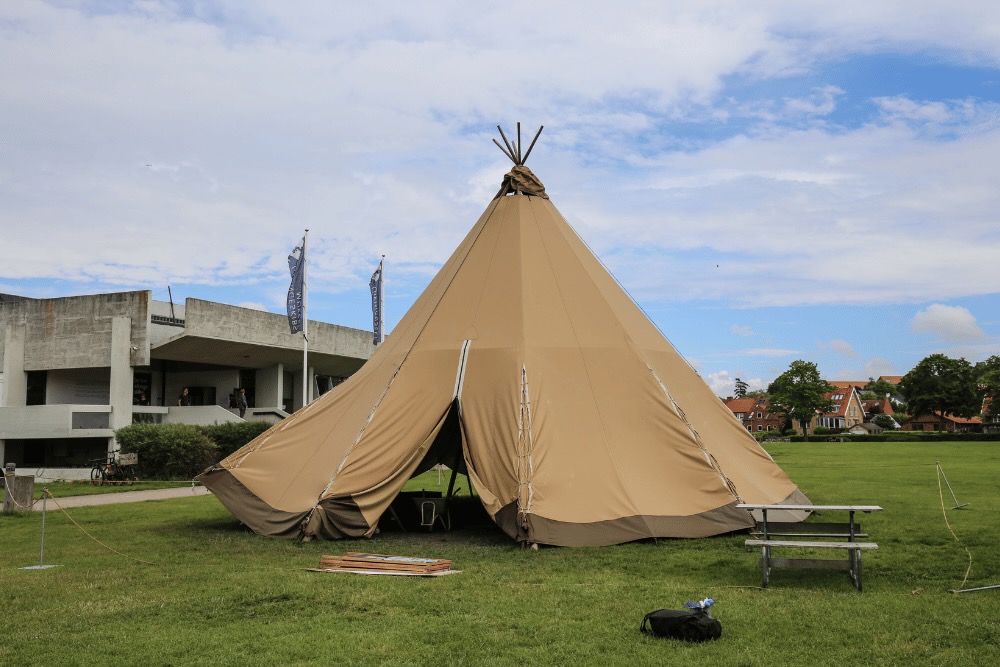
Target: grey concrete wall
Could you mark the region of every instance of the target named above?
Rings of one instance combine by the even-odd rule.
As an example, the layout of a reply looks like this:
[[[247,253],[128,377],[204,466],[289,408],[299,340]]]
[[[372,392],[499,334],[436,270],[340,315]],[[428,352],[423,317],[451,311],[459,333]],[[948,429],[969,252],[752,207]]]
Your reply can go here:
[[[4,328],[4,348],[0,352],[3,362],[2,366],[4,377],[3,392],[0,396],[0,407],[7,406],[23,406],[26,401],[27,380],[24,370],[24,350],[26,329],[23,323],[9,322]]]
[[[116,430],[132,423],[133,377],[133,369],[129,362],[132,354],[131,328],[131,319],[126,316],[114,316],[112,320],[110,390],[110,404],[112,409],[110,423],[111,429]],[[113,439],[109,444],[109,452],[117,450],[117,443]]]
[[[110,368],[87,368],[49,371],[47,375],[46,390],[46,404],[51,405],[69,404],[80,405],[110,405],[109,387],[110,383]]]
[[[228,409],[217,406],[190,406],[186,407],[171,407],[161,423],[179,423],[199,425],[209,425],[233,422],[240,422],[245,421],[236,414],[231,413]]]
[[[284,365],[280,364],[261,369],[256,372],[256,378],[255,393],[257,406],[282,406],[284,393],[283,383],[284,377]]]
[[[31,299],[13,302],[0,302],[0,327],[19,325],[25,327],[23,371],[76,368],[111,367],[111,342],[114,317],[128,317],[131,321],[129,335],[130,345],[130,365],[149,365],[149,343],[148,338],[150,294],[147,290],[98,295],[92,295],[51,299]]]
[[[185,301],[185,332],[191,335],[246,342],[292,349],[302,349],[301,336],[290,336],[286,316],[190,298]],[[309,332],[309,350],[313,351],[363,359],[369,358],[374,350],[371,332],[310,320],[308,324]],[[301,403],[301,388],[299,399]]]
[[[3,508],[4,512],[11,513],[16,511],[21,512],[31,511],[32,507],[35,480],[34,476],[16,475],[5,475],[4,496]]]

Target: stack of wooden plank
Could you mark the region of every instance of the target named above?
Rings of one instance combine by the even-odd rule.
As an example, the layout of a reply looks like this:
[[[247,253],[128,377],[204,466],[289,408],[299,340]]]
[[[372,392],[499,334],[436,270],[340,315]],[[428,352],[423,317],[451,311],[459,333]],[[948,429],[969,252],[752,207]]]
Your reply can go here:
[[[338,571],[377,574],[395,574],[423,576],[436,576],[453,573],[451,569],[452,561],[443,559],[434,559],[355,552],[348,552],[342,555],[322,555],[318,571]]]

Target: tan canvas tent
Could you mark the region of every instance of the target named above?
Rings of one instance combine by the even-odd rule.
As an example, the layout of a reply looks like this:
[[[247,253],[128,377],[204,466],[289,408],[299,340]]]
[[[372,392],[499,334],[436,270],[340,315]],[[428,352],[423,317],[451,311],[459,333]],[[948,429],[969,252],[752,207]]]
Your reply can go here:
[[[380,518],[411,476],[441,461],[464,469],[486,509],[502,530],[520,542],[570,546],[615,544],[650,537],[701,537],[749,527],[753,520],[735,503],[809,502],[614,280],[554,207],[529,169],[517,163],[501,190],[420,297],[358,374],[279,424],[198,477],[234,515],[258,533],[269,536],[340,538],[373,535]]]

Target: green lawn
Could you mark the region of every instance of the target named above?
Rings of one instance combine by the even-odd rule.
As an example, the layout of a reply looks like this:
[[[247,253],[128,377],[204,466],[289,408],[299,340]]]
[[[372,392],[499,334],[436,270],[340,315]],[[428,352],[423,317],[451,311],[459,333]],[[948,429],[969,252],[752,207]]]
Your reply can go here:
[[[141,480],[128,484],[116,483],[97,486],[87,481],[74,481],[68,482],[56,481],[43,483],[36,483],[33,497],[37,500],[42,499],[43,489],[48,489],[52,497],[58,498],[76,496],[104,494],[131,491],[173,488],[181,486],[190,486],[192,482],[176,481]]]
[[[1000,446],[993,443],[815,443],[773,445],[772,455],[814,502],[879,504],[886,511],[859,518],[880,549],[865,555],[865,592],[858,593],[843,572],[778,570],[769,589],[761,589],[757,553],[743,546],[744,534],[697,540],[668,540],[603,548],[521,550],[493,526],[469,525],[448,533],[383,532],[371,541],[301,543],[260,538],[243,530],[212,496],[76,509],[69,513],[94,536],[129,556],[157,563],[149,566],[106,551],[57,512],[48,512],[45,560],[61,566],[47,571],[18,569],[39,562],[40,515],[0,516],[0,665],[612,665],[1000,665],[1000,589],[957,594],[947,592],[961,584],[971,550],[974,565],[966,587],[1000,584],[1000,505],[997,498]],[[462,574],[433,579],[310,573],[322,554],[350,550],[452,559]],[[723,639],[703,646],[640,637],[637,629],[644,613],[707,596],[717,599],[713,611],[723,624]],[[940,460],[960,501],[972,504],[947,516],[962,545],[951,536],[942,514],[934,460]],[[437,490],[437,474],[431,471],[409,485],[410,490]],[[945,507],[954,505],[945,486]]]

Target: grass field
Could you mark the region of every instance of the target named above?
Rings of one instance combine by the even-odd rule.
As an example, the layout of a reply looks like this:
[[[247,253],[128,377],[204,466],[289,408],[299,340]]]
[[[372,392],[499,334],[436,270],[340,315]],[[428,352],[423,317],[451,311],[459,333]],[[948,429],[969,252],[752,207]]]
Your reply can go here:
[[[182,486],[190,486],[191,482],[147,480],[140,480],[129,484],[104,484],[100,486],[96,486],[87,481],[60,482],[36,483],[33,498],[39,501],[42,497],[43,489],[48,489],[52,497],[58,498],[73,496],[94,495],[132,491],[171,488],[176,488]]]
[[[70,510],[70,514],[96,538],[145,564],[107,551],[55,511],[47,514],[45,562],[60,565],[47,571],[18,569],[39,562],[40,515],[0,516],[0,665],[612,665],[1000,665],[1000,589],[954,594],[973,556],[967,587],[1000,584],[1000,504],[997,497],[1000,445],[988,443],[775,444],[769,451],[814,502],[879,504],[886,511],[859,519],[880,549],[865,555],[865,591],[858,594],[844,572],[778,570],[768,590],[761,589],[757,552],[743,546],[744,534],[697,540],[664,540],[602,548],[521,550],[493,526],[468,522],[450,533],[383,532],[373,540],[301,543],[261,538],[246,532],[212,496]],[[451,559],[462,574],[433,579],[310,573],[322,554],[351,550]],[[707,596],[717,599],[712,613],[723,622],[723,638],[711,644],[692,645],[643,637],[637,631],[644,613]],[[946,511],[957,542],[944,522],[934,461],[939,459],[964,509]],[[438,489],[433,471],[407,488]],[[945,508],[954,505],[945,486]]]

